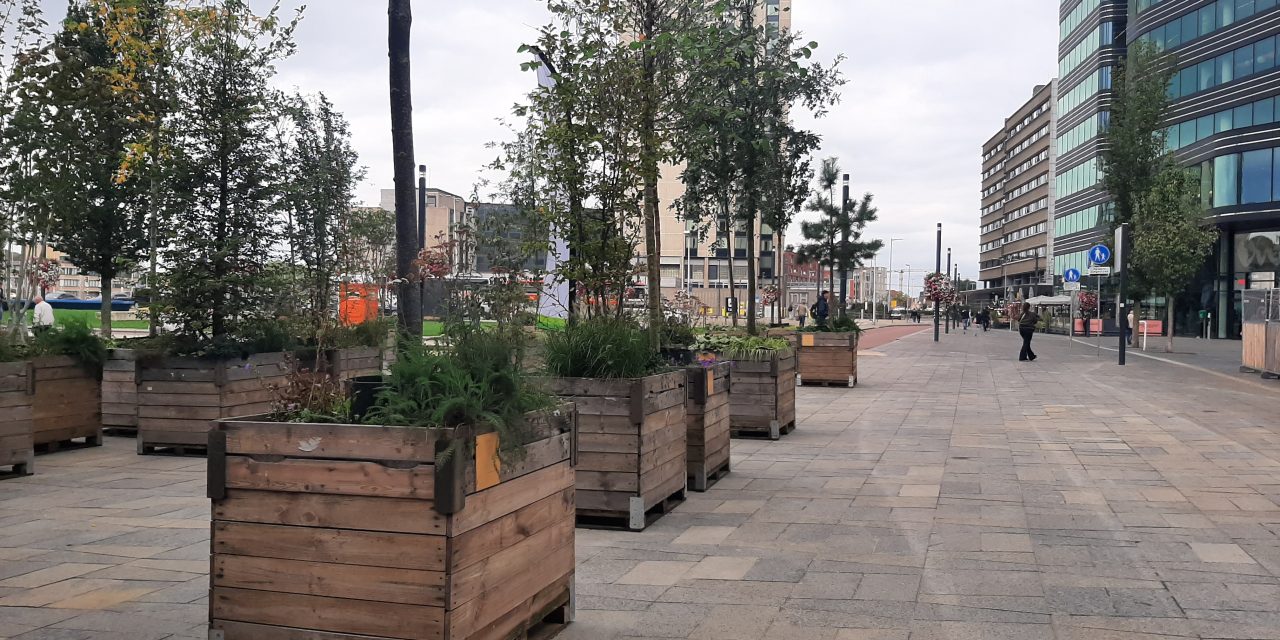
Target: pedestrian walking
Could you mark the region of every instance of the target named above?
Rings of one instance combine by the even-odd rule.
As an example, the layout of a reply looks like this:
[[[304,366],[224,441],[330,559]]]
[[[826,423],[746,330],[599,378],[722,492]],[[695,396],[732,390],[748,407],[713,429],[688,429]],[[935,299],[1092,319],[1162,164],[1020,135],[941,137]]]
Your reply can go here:
[[[1037,359],[1036,354],[1032,351],[1031,343],[1035,333],[1036,327],[1039,322],[1040,318],[1032,309],[1030,303],[1024,302],[1022,306],[1022,310],[1019,321],[1019,330],[1023,343],[1019,357],[1019,361],[1033,361]]]
[[[960,314],[963,327],[963,332],[967,334],[968,329],[970,328],[971,320],[971,312],[967,307],[961,310]]]
[[[32,328],[33,332],[37,337],[52,329],[55,321],[52,307],[41,295],[37,295],[34,299],[35,304],[33,314],[33,321]]]
[[[795,316],[800,328],[804,329],[808,315],[808,308],[802,304],[797,304],[795,310]]]
[[[991,319],[991,310],[988,308],[984,308],[979,314],[978,321],[982,328],[983,332],[988,332],[989,330]]]
[[[1125,331],[1126,335],[1126,342],[1128,346],[1132,346],[1133,342],[1134,329],[1136,322],[1136,318],[1135,311],[1131,309],[1127,316],[1127,322]]]
[[[830,291],[823,291],[812,309],[815,324],[820,327],[825,327],[830,314]]]

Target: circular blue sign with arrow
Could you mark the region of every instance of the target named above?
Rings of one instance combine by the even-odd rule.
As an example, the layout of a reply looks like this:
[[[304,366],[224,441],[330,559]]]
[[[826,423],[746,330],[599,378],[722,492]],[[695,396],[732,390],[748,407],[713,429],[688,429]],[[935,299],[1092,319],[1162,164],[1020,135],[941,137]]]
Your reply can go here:
[[[1091,263],[1097,265],[1106,265],[1111,261],[1112,253],[1110,249],[1104,245],[1097,245],[1089,250],[1089,258]]]
[[[1077,269],[1072,268],[1066,270],[1063,276],[1064,282],[1071,283],[1080,282],[1081,278],[1081,272]]]

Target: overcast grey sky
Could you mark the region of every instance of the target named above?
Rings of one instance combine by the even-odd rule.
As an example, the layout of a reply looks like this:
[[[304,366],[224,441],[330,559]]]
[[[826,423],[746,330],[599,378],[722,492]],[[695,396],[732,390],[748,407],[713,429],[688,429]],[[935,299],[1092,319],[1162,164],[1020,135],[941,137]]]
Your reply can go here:
[[[1030,97],[1033,87],[1053,77],[1056,67],[1058,1],[1048,0],[794,0],[794,28],[820,43],[819,57],[827,60],[842,52],[847,83],[841,103],[812,127],[825,137],[821,156],[839,156],[844,170],[853,175],[854,191],[875,193],[881,219],[869,229],[872,237],[904,239],[894,247],[894,268],[933,269],[934,223],[945,223],[945,245],[954,247],[962,275],[976,277],[980,147],[1002,124],[1005,117]],[[534,83],[533,75],[519,71],[518,44],[532,40],[548,17],[541,0],[415,1],[413,71],[417,162],[429,165],[431,185],[470,196],[481,167],[494,156],[485,143],[505,137],[498,122]],[[392,186],[387,77],[385,2],[368,0],[311,0],[298,34],[299,52],[280,66],[279,86],[310,92],[324,91],[348,117],[368,178],[358,195],[363,202],[377,203],[379,189]],[[61,14],[61,0],[46,0],[51,12]]]

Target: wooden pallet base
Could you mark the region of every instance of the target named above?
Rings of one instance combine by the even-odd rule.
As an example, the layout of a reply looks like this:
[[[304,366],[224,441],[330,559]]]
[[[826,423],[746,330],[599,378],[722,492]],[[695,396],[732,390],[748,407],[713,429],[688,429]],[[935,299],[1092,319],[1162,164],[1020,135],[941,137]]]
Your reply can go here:
[[[699,473],[691,473],[688,477],[688,486],[689,490],[700,492],[704,492],[716,483],[720,479],[729,473],[730,469],[730,460],[727,459],[716,468],[708,471],[704,469]]]
[[[802,386],[841,387],[844,388],[852,388],[857,386],[857,377],[851,376],[846,380],[839,381],[835,380],[816,380],[806,379],[802,377],[798,377],[799,383]]]
[[[103,442],[102,435],[96,436],[88,436],[83,438],[83,442],[78,442],[74,439],[63,440],[38,444],[34,445],[35,452],[39,454],[45,454],[54,453],[63,450],[75,449],[102,446]]]
[[[1270,380],[1280,379],[1280,373],[1275,373],[1267,371],[1263,371],[1260,378]]]
[[[174,444],[148,443],[138,439],[137,446],[137,455],[144,455],[196,456],[203,456],[207,455],[207,446],[203,445],[181,444]]]
[[[645,511],[643,506],[644,500],[638,496],[631,498],[631,508],[629,512],[602,511],[577,509],[576,514],[576,524],[577,528],[641,531],[685,501],[688,488],[682,488]]]
[[[514,636],[511,640],[548,640],[555,637],[573,622],[575,613],[574,606],[574,587],[571,582],[568,592],[563,596],[548,610],[533,620],[527,630]]]
[[[137,427],[117,426],[104,426],[104,434],[119,437],[136,437],[138,431]]]
[[[24,462],[9,465],[9,471],[0,471],[0,478],[5,478],[29,476],[34,474],[34,455],[29,455]]]
[[[796,424],[794,420],[785,425],[782,425],[773,420],[768,427],[734,427],[731,431],[731,436],[735,438],[767,438],[771,440],[776,440],[780,439],[782,435],[788,434],[795,430]]]

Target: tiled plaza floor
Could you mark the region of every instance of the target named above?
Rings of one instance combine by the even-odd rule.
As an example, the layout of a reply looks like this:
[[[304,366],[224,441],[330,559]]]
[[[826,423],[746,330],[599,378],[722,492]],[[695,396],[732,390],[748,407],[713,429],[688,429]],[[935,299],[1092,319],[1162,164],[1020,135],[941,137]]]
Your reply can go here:
[[[779,442],[734,440],[734,472],[642,533],[578,530],[577,622],[559,637],[569,640],[648,638],[812,640],[1153,640],[1159,638],[1280,639],[1280,393],[1140,358],[1126,368],[1062,338],[1038,338],[1038,362],[1016,363],[1017,338],[1007,333],[953,334],[935,346],[928,330],[863,354],[858,389],[800,389],[800,428]],[[136,457],[132,441],[112,439],[106,447],[39,457],[36,477],[0,481],[0,638],[139,640],[204,637],[208,512],[201,459]]]

